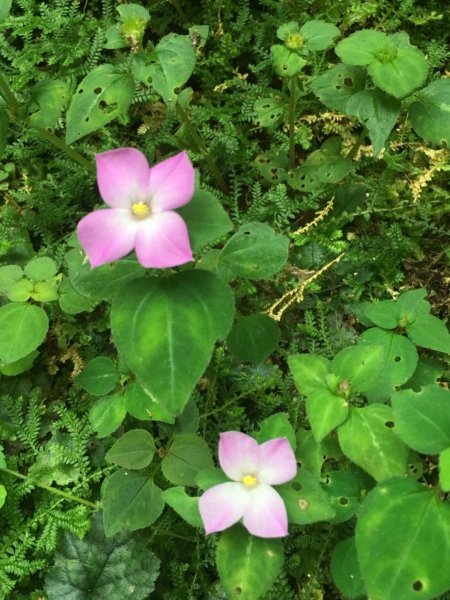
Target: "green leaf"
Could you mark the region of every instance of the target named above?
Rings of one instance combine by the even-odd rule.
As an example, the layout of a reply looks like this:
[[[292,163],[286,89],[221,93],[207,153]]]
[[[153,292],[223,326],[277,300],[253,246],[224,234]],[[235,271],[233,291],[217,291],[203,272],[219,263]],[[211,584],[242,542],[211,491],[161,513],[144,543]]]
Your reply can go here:
[[[329,437],[319,443],[315,439],[311,430],[300,429],[297,433],[296,439],[297,443],[296,455],[300,468],[307,470],[318,479],[320,478],[323,463],[329,458],[338,459],[343,457],[336,438]]]
[[[91,300],[75,291],[68,278],[64,278],[59,289],[59,305],[61,309],[68,314],[75,315],[84,312],[89,312],[93,310],[93,303]]]
[[[450,492],[450,447],[444,450],[440,453],[439,460],[439,482],[441,489],[445,492]]]
[[[198,251],[205,246],[214,242],[232,229],[233,225],[228,215],[217,198],[208,190],[197,190],[189,203],[177,210],[187,224],[191,246],[194,251]]]
[[[285,104],[283,98],[278,97],[266,97],[257,99],[253,108],[256,114],[255,121],[256,125],[263,127],[273,127],[278,125],[285,111]]]
[[[399,335],[393,332],[374,327],[365,331],[360,337],[359,344],[378,345],[382,347],[384,354],[383,358],[380,362],[378,385],[367,393],[368,398],[370,402],[382,402],[389,398],[393,391],[399,386],[403,385],[413,374],[417,366],[418,356],[415,346],[404,336]]]
[[[103,265],[95,268],[91,268],[83,252],[77,249],[72,249],[65,256],[68,266],[68,272],[70,281],[73,287],[77,292],[94,300],[109,300],[116,294],[122,284],[142,276],[145,271],[135,258],[125,258],[113,263]]]
[[[18,360],[8,364],[4,364],[0,362],[0,373],[6,376],[15,376],[20,374],[32,368],[35,359],[39,356],[39,352],[35,350],[28,355]]]
[[[214,467],[207,469],[203,470],[198,473],[195,479],[196,484],[201,490],[205,491],[211,487],[215,485],[229,481],[229,480],[226,476],[222,470],[216,467]]]
[[[408,337],[417,345],[440,352],[450,353],[450,335],[445,324],[439,319],[432,315],[421,314],[411,323],[405,327]]]
[[[57,267],[55,263],[51,258],[47,257],[39,257],[30,261],[24,268],[25,275],[30,279],[34,281],[45,281],[50,279],[56,275],[57,271]]]
[[[355,32],[343,40],[339,42],[335,50],[336,54],[340,57],[343,62],[352,65],[358,65],[362,66],[369,65],[377,60],[377,56],[394,46],[385,33],[374,30],[368,29]]]
[[[31,296],[33,289],[33,283],[29,280],[24,278],[16,282],[9,285],[8,289],[6,294],[9,300],[13,302],[26,302]]]
[[[288,364],[297,388],[302,394],[309,395],[319,391],[328,390],[326,379],[330,372],[330,368],[331,364],[329,360],[321,356],[309,354],[296,354],[288,357]]]
[[[376,85],[390,95],[400,99],[410,95],[424,83],[427,77],[428,71],[428,65],[422,52],[413,46],[398,48],[397,54],[394,59],[388,62],[376,61],[369,65],[368,72]]]
[[[412,104],[409,109],[409,115],[412,126],[417,134],[424,139],[435,144],[443,144],[450,145],[450,79],[441,79],[432,82],[424,89],[419,92],[417,101]]]
[[[8,112],[4,108],[0,107],[0,157],[1,157],[7,145],[8,138],[8,134],[10,119]]]
[[[355,538],[351,537],[338,543],[333,551],[331,559],[331,573],[336,586],[344,597],[349,600],[359,600],[366,597],[365,585],[360,569],[357,555]]]
[[[66,108],[69,98],[69,82],[62,80],[54,80],[49,79],[38,82],[33,88],[30,93],[30,98],[27,106],[28,116],[31,124],[35,127],[52,130],[57,128],[62,111]]]
[[[113,301],[111,316],[112,334],[117,347],[128,365],[137,376],[141,385],[154,401],[174,416],[180,413],[187,402],[194,387],[204,371],[211,357],[215,341],[226,336],[231,325],[234,312],[233,296],[228,286],[218,277],[206,271],[190,270],[162,278],[145,278],[128,283]]]
[[[58,290],[62,275],[57,276],[48,281],[40,281],[34,284],[33,288],[30,295],[32,299],[38,302],[45,303],[54,301],[58,300]]]
[[[384,356],[384,352],[381,346],[365,344],[363,345],[356,345],[345,348],[337,354],[332,362],[331,371],[341,378],[340,389],[345,391],[348,382],[351,392],[365,393],[369,392],[378,385],[379,373],[379,365]]]
[[[363,68],[355,66],[339,63],[331,68],[321,75],[313,79],[309,87],[327,108],[334,109],[344,112],[348,101],[356,93],[364,89],[366,78],[366,74]]]
[[[281,569],[283,561],[283,551],[280,539],[270,539],[254,537],[239,524],[222,533],[217,548],[217,567],[221,581],[227,596],[228,600],[256,600],[269,590]]]
[[[150,549],[148,536],[139,538],[128,535],[119,535],[106,539],[100,517],[94,516],[91,531],[82,540],[73,533],[65,531],[58,545],[55,556],[55,563],[47,572],[45,578],[45,591],[47,600],[60,600],[64,598],[72,600],[121,600],[131,597],[135,600],[145,600],[153,592],[159,572],[160,561]]]
[[[9,14],[12,4],[12,0],[2,0],[2,2],[0,5],[0,19],[2,19],[6,18]]]
[[[227,341],[228,348],[234,356],[240,360],[261,363],[275,350],[278,344],[280,336],[280,330],[278,324],[268,316],[264,314],[255,314],[247,316],[241,317],[233,326],[228,336]]]
[[[200,417],[199,412],[197,405],[193,399],[191,399],[184,408],[182,413],[175,418],[174,429],[174,433],[178,434],[185,433],[195,433],[199,426]]]
[[[420,453],[429,454],[437,454],[450,446],[450,391],[435,385],[429,385],[416,392],[408,389],[395,392],[391,397],[392,404],[396,426],[396,434],[409,446]]]
[[[89,412],[89,419],[92,426],[100,439],[108,436],[116,430],[121,424],[125,418],[127,412],[125,407],[123,395],[119,392],[108,396],[104,396],[98,400],[91,408]]]
[[[348,401],[340,395],[338,395],[329,390],[325,389],[323,390],[314,392],[306,397],[306,410],[313,434],[317,442],[321,442],[331,431],[343,423],[347,417],[348,413]]]
[[[341,33],[339,29],[335,25],[319,20],[314,20],[306,22],[301,28],[300,31],[304,38],[305,42],[304,47],[306,50],[315,52],[325,50],[332,46],[336,38],[340,37]]]
[[[278,183],[286,180],[287,176],[288,162],[288,158],[285,152],[278,150],[269,150],[269,151],[257,156],[254,161],[255,167],[260,175],[268,182],[271,184]]]
[[[4,451],[2,446],[0,446],[0,469],[3,469],[7,467],[5,458]]]
[[[145,421],[149,420],[160,421],[168,423],[174,423],[175,419],[173,415],[166,407],[159,403],[155,402],[149,394],[137,381],[133,381],[126,387],[124,395],[124,401],[126,409],[134,418]]]
[[[163,498],[168,505],[189,524],[199,528],[203,527],[203,522],[200,515],[199,508],[198,498],[189,496],[186,492],[184,487],[180,486],[166,489],[163,493]]]
[[[242,225],[239,229],[225,245],[220,254],[220,261],[226,265],[237,276],[250,279],[269,278],[281,270],[286,263],[288,256],[289,240],[286,236],[278,234],[267,224],[259,223],[249,223]]]
[[[0,293],[6,294],[11,286],[19,281],[23,278],[23,272],[20,266],[14,265],[8,265],[0,267]]]
[[[276,73],[282,77],[291,77],[299,73],[306,64],[306,60],[283,45],[273,45],[271,48],[272,63]]]
[[[49,325],[47,314],[42,308],[26,304],[10,303],[0,308],[0,361],[6,364],[12,363],[28,355],[40,346],[47,333]]]
[[[343,452],[348,458],[367,472],[377,481],[381,481],[390,477],[405,475],[408,452],[408,448],[395,433],[395,421],[392,409],[385,405],[376,404],[362,408],[351,409],[348,419],[338,430],[339,442]]]
[[[208,445],[203,439],[192,434],[181,434],[175,437],[168,451],[164,457],[161,465],[164,476],[173,484],[178,485],[195,486],[195,479],[199,472],[213,467],[213,462]]]
[[[125,114],[130,106],[134,93],[135,85],[131,76],[120,71],[112,65],[106,64],[97,67],[92,71],[80,82],[70,104],[67,114],[66,144],[71,144],[88,134],[100,129],[117,117]]]
[[[127,432],[116,441],[104,457],[106,461],[120,466],[126,469],[133,469],[137,470],[142,469],[149,465],[152,461],[156,448],[153,437],[148,431],[141,429],[135,429]]]
[[[445,372],[445,368],[443,364],[433,359],[420,357],[418,362],[417,367],[412,378],[409,379],[405,387],[418,391],[423,387],[429,385],[436,384]]]
[[[400,114],[401,106],[399,101],[386,95],[378,89],[359,91],[349,99],[345,107],[345,114],[356,116],[360,122],[368,131],[369,136],[373,146],[373,154],[377,157],[385,146],[386,141],[394,127]]]
[[[324,489],[328,495],[329,503],[335,512],[335,516],[330,521],[334,523],[339,523],[347,521],[355,515],[359,505],[361,494],[359,480],[352,471],[328,471],[325,476],[324,481]]]
[[[109,357],[100,356],[89,361],[79,375],[75,379],[76,383],[83,389],[92,395],[97,396],[101,396],[109,393],[114,389],[118,382],[118,372],[115,364]]]
[[[116,8],[120,16],[120,30],[124,38],[134,47],[137,43],[141,43],[147,25],[150,19],[150,15],[147,9],[140,5],[132,3],[128,4],[120,5],[116,7]]]
[[[296,447],[296,439],[294,430],[289,421],[288,416],[284,413],[275,413],[261,421],[259,431],[254,436],[259,444],[277,438],[284,437],[288,439],[293,450],[295,451]]]
[[[362,506],[356,528],[356,544],[359,561],[369,597],[387,600],[433,600],[450,588],[450,573],[446,566],[450,560],[450,506],[441,502],[436,492],[410,479],[395,478],[378,486],[368,494]]]
[[[384,329],[393,329],[397,328],[399,324],[400,312],[398,304],[392,300],[383,300],[378,302],[365,304],[363,308],[364,315],[369,318],[372,323]]]
[[[431,307],[429,302],[425,300],[427,293],[426,289],[421,288],[406,291],[399,296],[397,300],[397,304],[399,315],[399,325],[402,327],[406,327],[409,323],[414,321],[419,316],[429,315]]]
[[[336,514],[330,503],[327,495],[315,477],[310,473],[302,468],[298,472],[295,478],[289,482],[280,486],[277,486],[277,490],[285,503],[289,522],[294,524],[303,525],[332,519]]]
[[[132,531],[147,527],[156,521],[162,513],[164,506],[163,491],[154,484],[152,477],[145,472],[131,471],[120,469],[107,478],[102,487],[103,518],[106,535],[109,537],[120,531]]]
[[[4,485],[0,484],[0,509],[5,504],[7,493],[6,489]]]

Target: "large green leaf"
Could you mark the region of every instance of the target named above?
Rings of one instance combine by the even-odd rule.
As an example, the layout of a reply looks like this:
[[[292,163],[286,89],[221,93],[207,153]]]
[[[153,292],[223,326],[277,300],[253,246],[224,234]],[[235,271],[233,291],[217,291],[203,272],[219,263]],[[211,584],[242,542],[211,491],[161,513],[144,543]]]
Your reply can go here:
[[[257,600],[270,588],[282,567],[283,559],[283,551],[280,539],[268,539],[255,537],[248,533],[242,526],[238,524],[221,534],[217,549],[217,566],[221,581],[229,600]]]
[[[321,75],[313,79],[309,86],[327,108],[336,109],[343,112],[349,99],[358,92],[364,89],[366,78],[366,74],[363,68],[355,66],[339,63],[331,68]]]
[[[361,123],[367,130],[373,146],[373,152],[374,156],[378,156],[384,147],[387,139],[394,127],[400,113],[401,105],[399,101],[394,98],[388,96],[379,90],[360,90],[349,99],[345,107],[345,113],[349,115],[353,115],[357,117]]]
[[[272,64],[276,73],[282,77],[291,77],[299,73],[303,67],[307,64],[307,61],[296,53],[283,45],[276,44],[271,47]]]
[[[399,306],[394,300],[383,300],[382,301],[370,303],[364,303],[363,308],[364,315],[369,318],[372,323],[384,329],[394,329],[398,327],[399,323]]]
[[[437,144],[441,144],[444,142],[448,147],[450,144],[450,79],[440,79],[431,83],[424,89],[419,92],[418,100],[411,105],[409,111],[412,126],[418,135],[430,142]]]
[[[130,75],[119,70],[114,65],[106,64],[97,67],[86,76],[79,84],[70,104],[67,115],[66,143],[70,144],[87,135],[103,127],[117,117],[126,113],[133,97],[135,86],[134,82]]]
[[[396,56],[391,60],[386,62],[382,61],[376,61],[369,65],[368,72],[377,86],[388,94],[400,99],[410,95],[417,89],[424,84],[428,73],[428,65],[422,52],[417,48],[412,46],[398,48]]]
[[[296,354],[288,357],[288,364],[297,388],[302,394],[309,395],[316,392],[328,389],[327,382],[327,377],[330,372],[330,368],[331,364],[329,360],[322,356],[309,354]]]
[[[306,400],[306,410],[313,434],[317,442],[321,442],[331,431],[343,423],[347,417],[349,408],[347,400],[342,396],[328,389],[324,389],[309,394]]]
[[[15,362],[33,352],[43,341],[47,333],[49,325],[47,314],[42,308],[33,305],[18,303],[10,303],[0,308],[0,361],[6,364]]]
[[[389,40],[388,36],[384,32],[369,29],[365,29],[354,33],[339,42],[335,50],[336,53],[346,64],[366,66],[376,61],[378,56],[387,50],[392,48],[393,44]]]
[[[236,276],[253,279],[268,278],[280,271],[287,262],[288,254],[289,240],[286,236],[278,234],[269,226],[263,223],[249,223],[243,225],[225,245],[220,254],[220,259]]]
[[[140,279],[126,284],[115,298],[112,305],[111,324],[114,341],[129,367],[134,371],[143,387],[156,404],[160,404],[173,415],[179,414],[189,399],[191,393],[209,362],[216,340],[225,337],[230,328],[234,312],[234,304],[231,290],[220,278],[209,272],[200,270],[190,270],[166,277]]]
[[[261,363],[274,351],[278,344],[280,336],[280,330],[278,324],[268,316],[264,314],[254,314],[247,316],[241,317],[233,326],[227,338],[227,344],[230,351],[240,360]]]
[[[442,502],[435,490],[422,485],[410,479],[394,478],[379,485],[369,493],[362,506],[356,528],[356,544],[359,561],[369,597],[382,600],[433,600],[450,588],[450,573],[448,566],[450,559],[450,506]]]
[[[164,507],[164,502],[162,490],[154,484],[152,477],[144,472],[120,469],[107,478],[102,487],[103,516],[105,532],[108,537],[122,531],[132,531],[149,526],[160,516]]]
[[[346,599],[351,600],[358,600],[366,597],[365,587],[358,561],[355,538],[351,537],[338,543],[334,549],[332,554],[330,567],[333,580],[337,587]]]
[[[123,600],[131,597],[135,600],[145,600],[153,592],[155,581],[158,576],[160,562],[149,547],[148,537],[140,537],[120,534],[110,538],[105,537],[101,520],[98,515],[93,518],[91,531],[82,540],[73,533],[65,532],[57,547],[54,564],[45,576],[45,588],[47,600],[60,600],[64,598],[72,600],[102,600],[106,597],[110,600]]]
[[[337,354],[332,362],[331,371],[340,377],[341,382],[339,388],[346,390],[347,384],[351,392],[367,393],[371,390],[378,384],[379,370],[379,363],[383,360],[384,352],[381,346],[365,344],[350,346],[345,348]]]
[[[210,450],[208,444],[201,438],[192,434],[180,434],[175,437],[170,447],[162,461],[162,471],[165,477],[172,483],[176,485],[180,485],[195,486],[195,479],[199,472],[213,467],[213,462]]]
[[[396,475],[400,476],[406,474],[406,465],[408,453],[408,448],[395,433],[395,422],[392,409],[385,405],[376,404],[362,408],[352,409],[347,420],[338,430],[339,443],[345,455],[357,465],[364,469],[376,480],[380,481]]]
[[[420,314],[415,318],[413,322],[408,324],[405,328],[409,338],[417,345],[440,352],[450,353],[450,335],[444,322],[432,315],[426,314]]]
[[[340,30],[333,24],[319,20],[312,20],[307,22],[301,27],[300,31],[304,38],[304,48],[309,51],[321,51],[325,50],[331,46],[336,38],[338,38],[341,34]]]
[[[429,454],[437,454],[450,446],[450,391],[435,385],[429,385],[416,392],[409,389],[396,392],[392,395],[391,399],[396,426],[395,433],[409,446],[420,453]]]

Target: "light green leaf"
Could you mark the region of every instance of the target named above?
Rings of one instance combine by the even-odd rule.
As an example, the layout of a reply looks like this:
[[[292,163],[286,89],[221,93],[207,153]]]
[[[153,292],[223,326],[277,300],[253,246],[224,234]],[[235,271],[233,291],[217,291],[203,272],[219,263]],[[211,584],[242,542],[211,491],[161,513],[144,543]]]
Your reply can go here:
[[[363,309],[364,315],[369,318],[372,323],[384,329],[394,329],[398,327],[400,315],[400,309],[397,303],[392,300],[383,300],[378,302],[364,304]]]
[[[212,467],[201,471],[196,475],[195,480],[196,485],[202,490],[205,491],[211,487],[215,485],[229,481],[229,480],[226,476],[222,470],[216,467]]]
[[[101,397],[91,408],[89,412],[89,419],[92,426],[100,439],[108,436],[116,430],[122,423],[126,415],[126,410],[122,393],[118,393]]]
[[[227,595],[228,600],[256,600],[269,590],[281,569],[283,561],[283,552],[280,540],[254,537],[239,524],[221,534],[217,549],[217,567],[221,581]]]
[[[428,73],[428,65],[422,52],[417,48],[413,46],[398,48],[397,55],[393,59],[386,62],[377,60],[368,66],[368,72],[377,86],[388,94],[400,99],[410,95],[417,89],[424,84]]]
[[[313,434],[317,442],[321,442],[331,431],[343,423],[347,417],[349,408],[347,400],[342,396],[335,393],[327,389],[313,392],[306,397],[306,410]]]
[[[148,431],[141,429],[135,429],[127,432],[116,441],[104,457],[106,461],[120,466],[126,469],[138,470],[146,467],[151,463],[156,449],[155,443],[153,437]]]
[[[0,362],[0,373],[6,376],[15,376],[20,374],[32,368],[35,359],[39,356],[39,352],[35,350],[28,355],[18,360],[8,364],[4,364]]]
[[[198,498],[189,496],[186,492],[184,487],[179,486],[177,487],[173,487],[166,489],[163,493],[163,497],[166,503],[188,523],[194,527],[203,528],[203,522],[200,515],[199,508]]]
[[[47,314],[42,308],[26,304],[10,303],[0,308],[0,361],[6,364],[12,363],[28,355],[40,346],[47,333],[49,325]]]
[[[4,485],[0,484],[0,509],[5,504],[7,493],[6,489]]]
[[[440,453],[439,460],[439,482],[441,489],[445,492],[450,492],[450,447],[444,450]]]
[[[228,286],[218,277],[206,271],[190,270],[162,278],[145,278],[128,283],[113,301],[111,317],[112,334],[117,347],[128,365],[137,376],[141,385],[154,401],[174,416],[180,413],[189,399],[191,393],[209,362],[216,340],[225,337],[231,325],[234,312],[233,296]]]
[[[379,365],[384,356],[384,351],[381,346],[365,344],[363,345],[356,345],[345,348],[337,354],[332,362],[331,371],[340,377],[341,383],[339,389],[345,391],[348,383],[351,392],[365,393],[369,392],[378,385],[379,375]]]
[[[318,391],[327,390],[327,377],[330,372],[330,368],[331,364],[329,360],[321,356],[309,354],[296,354],[288,357],[288,364],[297,388],[302,394],[309,395]]]
[[[416,451],[426,454],[437,454],[450,446],[450,391],[435,385],[429,385],[416,392],[408,389],[395,392],[391,397],[392,404],[396,426],[395,430],[397,435],[409,446]]]
[[[335,584],[344,597],[349,600],[359,600],[367,596],[366,594],[364,582],[359,565],[356,549],[355,537],[351,537],[338,543],[333,551],[331,559],[331,573]]]
[[[331,505],[327,494],[322,488],[320,484],[312,474],[302,468],[298,472],[295,478],[287,483],[277,487],[278,492],[284,501],[288,515],[288,522],[301,525],[330,520],[335,516],[335,512]]]
[[[278,344],[280,336],[280,330],[278,324],[268,316],[264,314],[255,314],[247,316],[241,317],[233,326],[227,338],[227,344],[229,349],[234,356],[240,360],[261,363],[275,350]]]
[[[317,96],[327,108],[336,109],[344,112],[347,103],[352,96],[365,88],[366,74],[363,68],[355,66],[339,63],[331,68],[321,75],[313,79],[309,87]]]
[[[6,294],[11,285],[19,281],[23,278],[23,272],[20,266],[14,265],[8,265],[0,267],[0,293]]]
[[[429,315],[431,307],[429,302],[425,300],[427,293],[426,289],[421,288],[419,289],[414,289],[406,291],[399,296],[397,300],[397,304],[399,315],[399,325],[402,327],[406,327],[409,323],[414,321],[419,316]]]
[[[253,279],[268,278],[280,271],[286,263],[288,256],[289,240],[286,236],[278,234],[269,226],[263,223],[247,223],[242,226],[225,245],[220,254],[220,261],[226,265],[236,276]]]
[[[306,64],[306,60],[283,45],[277,45],[272,45],[271,49],[272,63],[277,74],[283,77],[291,77],[299,73]]]
[[[132,531],[147,527],[156,521],[162,513],[164,506],[163,491],[154,484],[151,476],[145,472],[131,471],[120,469],[107,478],[102,487],[103,516],[105,532],[108,537],[123,531]]]
[[[31,296],[33,289],[33,283],[29,280],[25,278],[9,285],[8,289],[6,294],[9,300],[13,302],[26,302]]]
[[[338,430],[339,443],[345,455],[352,461],[370,474],[376,481],[381,481],[390,477],[405,475],[408,452],[408,448],[395,433],[395,421],[392,409],[385,405],[376,404],[362,408],[351,409],[348,419]]]
[[[289,421],[288,416],[284,413],[275,413],[261,421],[259,431],[254,434],[255,439],[257,440],[259,444],[277,438],[284,437],[288,439],[293,450],[295,451],[296,447],[296,439],[294,430]]]
[[[432,82],[424,89],[419,92],[417,101],[410,106],[409,115],[412,126],[418,135],[429,142],[442,145],[444,142],[448,147],[450,144],[450,79],[441,79]]]
[[[181,434],[175,437],[161,464],[163,474],[172,484],[179,485],[194,486],[196,482],[195,479],[199,472],[213,467],[213,462],[209,448],[207,444],[203,439],[192,434]]]
[[[9,14],[12,4],[12,0],[2,0],[1,4],[0,5],[0,19],[2,19],[6,18]]]
[[[100,356],[89,361],[79,375],[75,379],[76,383],[83,389],[94,396],[101,396],[109,393],[114,389],[118,382],[118,372],[115,364],[109,357]]]
[[[124,401],[126,409],[134,418],[145,421],[149,420],[160,421],[168,423],[174,423],[175,419],[174,415],[168,411],[166,407],[159,403],[155,402],[149,394],[136,380],[127,385],[124,394]]]
[[[30,93],[30,99],[27,107],[29,120],[34,127],[50,130],[57,128],[62,111],[66,108],[69,98],[69,82],[62,80],[54,80],[48,79],[39,82],[33,87]]]
[[[385,33],[370,29],[355,32],[343,40],[339,42],[335,50],[336,54],[340,57],[343,62],[352,65],[358,65],[362,66],[369,65],[378,60],[378,57],[383,55],[390,51],[395,55],[395,46]]]
[[[445,324],[439,319],[432,315],[421,314],[416,317],[416,319],[405,327],[408,336],[416,345],[440,352],[450,353],[450,335]]]
[[[309,51],[322,51],[332,46],[336,38],[338,38],[341,34],[340,30],[335,25],[319,20],[313,20],[307,22],[301,27],[300,31],[303,36],[305,41],[304,48]]]
[[[402,478],[394,478],[379,485],[367,495],[360,511],[356,529],[356,544],[359,562],[369,598],[387,600],[434,600],[450,588],[450,572],[446,567],[450,560],[450,505],[441,502],[435,491],[410,479]]]
[[[50,279],[56,275],[57,271],[57,267],[55,263],[51,258],[47,257],[39,257],[30,261],[24,268],[25,275],[30,279],[34,281],[45,281]]]
[[[66,144],[71,144],[88,134],[100,129],[117,117],[126,114],[133,97],[135,86],[133,79],[126,73],[119,71],[114,65],[105,64],[97,67],[86,76],[79,84],[70,104],[67,114]]]

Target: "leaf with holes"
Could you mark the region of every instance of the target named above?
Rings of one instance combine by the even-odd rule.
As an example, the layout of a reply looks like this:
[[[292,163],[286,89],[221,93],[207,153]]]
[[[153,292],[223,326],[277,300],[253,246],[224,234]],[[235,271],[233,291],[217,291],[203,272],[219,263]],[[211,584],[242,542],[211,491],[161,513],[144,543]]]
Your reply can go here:
[[[280,336],[280,330],[278,324],[268,316],[264,314],[255,314],[247,316],[241,317],[233,326],[227,338],[227,344],[229,349],[234,356],[240,360],[261,363],[275,350],[278,344]]]
[[[295,478],[287,483],[277,487],[278,492],[284,501],[288,515],[288,522],[301,525],[330,520],[335,516],[335,512],[330,503],[328,496],[314,476],[303,468],[298,471]]]
[[[285,45],[272,45],[271,50],[272,62],[275,72],[282,77],[291,77],[299,73],[307,63],[307,61],[296,53],[287,48]]]
[[[341,459],[343,455],[338,443],[336,436],[330,436],[321,442],[317,442],[313,435],[311,430],[300,429],[297,433],[296,440],[297,444],[296,453],[296,457],[299,464],[299,468],[303,468],[311,473],[318,479],[320,478],[323,464],[327,459],[331,458],[335,460]]]
[[[360,67],[340,63],[334,66],[320,76],[314,78],[308,86],[327,108],[336,109],[344,112],[348,100],[356,93],[364,89],[366,78],[365,70]]]
[[[35,127],[52,130],[56,128],[62,112],[66,108],[69,98],[69,82],[66,80],[52,80],[48,79],[38,83],[32,88],[29,101],[27,105],[28,116],[31,124]]]
[[[199,472],[213,467],[213,462],[210,450],[206,442],[201,438],[192,434],[180,434],[175,437],[161,464],[162,471],[167,480],[176,485],[195,486],[195,479]]]
[[[409,109],[409,115],[412,127],[419,136],[428,141],[437,144],[443,144],[450,145],[450,79],[440,79],[431,83],[424,89],[419,92],[417,101],[412,104]]]
[[[360,511],[356,529],[356,544],[358,557],[368,596],[385,600],[434,600],[450,588],[450,572],[447,567],[450,561],[450,506],[441,501],[436,491],[407,478],[394,478],[379,485],[367,495]]]
[[[373,146],[373,153],[376,158],[384,147],[387,139],[394,127],[400,113],[401,105],[399,101],[394,98],[388,96],[379,90],[360,90],[349,99],[345,107],[345,113],[349,115],[356,116],[360,122],[367,130]]]
[[[275,580],[281,569],[283,561],[283,549],[280,540],[255,537],[248,533],[241,525],[237,524],[221,534],[217,549],[217,567],[222,584],[229,600],[256,600],[268,591]]]
[[[263,223],[249,223],[243,225],[224,246],[220,255],[220,260],[237,276],[252,279],[268,278],[280,271],[287,262],[289,245],[289,240],[286,236],[278,234],[269,226]]]
[[[330,520],[334,523],[339,523],[347,521],[354,516],[358,508],[361,496],[360,482],[353,472],[349,471],[327,471],[324,480],[323,488],[328,495],[330,504],[335,512],[335,516]]]
[[[336,586],[346,599],[351,600],[360,600],[366,596],[365,584],[360,569],[357,555],[355,538],[351,537],[338,543],[334,549],[332,554],[330,567],[333,580]]]
[[[46,312],[40,307],[31,305],[13,302],[0,308],[0,362],[7,364],[15,362],[25,357],[38,348],[43,341],[47,333],[49,326],[49,322]]]
[[[257,100],[254,105],[254,111],[256,114],[255,120],[256,125],[269,128],[278,125],[285,111],[285,103],[281,97],[269,97],[267,98],[262,98]]]
[[[204,270],[189,270],[160,278],[142,278],[126,284],[113,300],[111,315],[112,334],[116,345],[131,370],[135,373],[140,384],[155,403],[160,405],[173,416],[181,413],[198,381],[206,368],[211,357],[216,340],[225,338],[230,328],[234,314],[234,303],[231,289],[217,276]]]
[[[352,408],[347,420],[338,430],[339,442],[343,452],[350,460],[370,474],[376,481],[381,481],[390,477],[405,475],[408,452],[408,448],[395,433],[395,421],[392,409],[385,405],[378,404],[361,408]]]
[[[359,345],[377,345],[382,347],[383,351],[383,357],[380,363],[379,377],[377,387],[370,390],[367,394],[369,402],[382,402],[388,399],[397,386],[403,385],[413,374],[416,368],[418,360],[418,355],[415,346],[404,336],[376,327],[367,330],[360,336]]]
[[[106,64],[97,67],[86,76],[79,84],[70,104],[67,114],[66,144],[70,144],[91,133],[103,127],[117,117],[126,114],[133,97],[135,86],[134,82],[130,75],[122,72],[112,65]]]
[[[156,521],[162,513],[164,506],[163,491],[154,484],[152,477],[148,473],[137,471],[129,471],[121,469],[112,474],[103,484],[102,489],[103,518],[106,535],[109,537],[119,532],[126,531],[132,531],[147,527]]]
[[[416,392],[408,390],[395,391],[391,398],[396,426],[395,431],[400,438],[413,449],[423,454],[437,454],[450,446],[450,393],[447,389],[434,385],[429,385]]]
[[[257,156],[254,162],[257,171],[266,181],[272,184],[279,183],[286,180],[288,167],[288,158],[285,152],[274,150],[272,150]]]

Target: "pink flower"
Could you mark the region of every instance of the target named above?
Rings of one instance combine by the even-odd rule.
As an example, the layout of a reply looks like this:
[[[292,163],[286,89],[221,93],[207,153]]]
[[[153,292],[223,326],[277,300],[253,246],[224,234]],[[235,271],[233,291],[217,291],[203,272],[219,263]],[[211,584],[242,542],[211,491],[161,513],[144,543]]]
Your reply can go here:
[[[288,534],[287,512],[282,497],[270,486],[281,484],[290,480],[296,475],[297,467],[295,456],[287,438],[276,438],[260,445],[251,437],[242,433],[232,431],[220,434],[219,449],[219,460],[222,470],[233,481],[216,485],[206,491],[199,499],[199,509],[207,534],[224,530],[242,519],[244,525],[250,533],[258,537],[269,538],[283,537]]]
[[[173,210],[188,203],[194,192],[194,170],[186,152],[182,152],[150,168],[146,158],[139,150],[131,148],[121,148],[96,155],[98,188],[104,201],[110,208],[100,209],[86,215],[79,223],[77,229],[79,239],[92,267],[120,259],[135,249],[138,260],[145,268],[170,268],[193,260],[187,227],[181,216]]]

